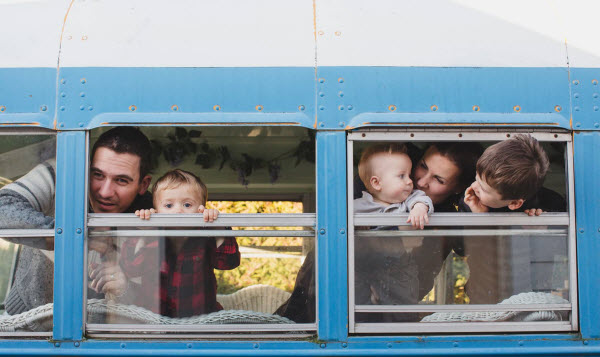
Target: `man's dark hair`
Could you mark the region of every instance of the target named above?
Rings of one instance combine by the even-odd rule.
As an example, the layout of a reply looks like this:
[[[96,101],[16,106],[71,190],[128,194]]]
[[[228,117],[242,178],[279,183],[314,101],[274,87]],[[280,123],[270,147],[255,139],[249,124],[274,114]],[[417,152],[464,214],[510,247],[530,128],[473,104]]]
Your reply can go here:
[[[97,149],[102,147],[107,148],[117,153],[128,153],[140,157],[140,182],[152,169],[152,165],[151,152],[152,150],[150,142],[147,137],[143,134],[139,128],[127,126],[119,126],[111,129],[102,134],[95,143],[92,150],[91,155],[92,161]]]

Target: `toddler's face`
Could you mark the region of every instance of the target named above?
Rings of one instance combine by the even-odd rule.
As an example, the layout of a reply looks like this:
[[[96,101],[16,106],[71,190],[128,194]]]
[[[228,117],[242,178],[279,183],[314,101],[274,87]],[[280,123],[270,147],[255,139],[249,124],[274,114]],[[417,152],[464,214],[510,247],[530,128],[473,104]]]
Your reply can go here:
[[[380,154],[374,157],[373,168],[374,174],[379,177],[379,190],[373,196],[380,201],[389,204],[404,202],[411,193],[413,189],[413,184],[410,178],[412,163],[408,155],[396,153],[394,154]]]
[[[169,214],[182,213],[198,213],[199,207],[203,204],[202,199],[202,194],[194,187],[190,185],[182,185],[176,188],[160,190],[156,195],[155,202],[155,208],[158,213],[165,213]]]
[[[513,201],[509,199],[508,200],[502,199],[502,197],[498,191],[487,184],[488,183],[477,174],[476,176],[476,180],[471,186],[476,195],[479,199],[482,204],[488,207],[493,208],[497,208],[506,207]]]

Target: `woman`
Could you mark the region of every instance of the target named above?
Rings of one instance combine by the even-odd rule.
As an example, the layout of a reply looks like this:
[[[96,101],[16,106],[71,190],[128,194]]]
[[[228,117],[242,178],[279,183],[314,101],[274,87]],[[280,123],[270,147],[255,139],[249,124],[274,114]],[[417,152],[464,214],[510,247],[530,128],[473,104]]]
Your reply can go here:
[[[418,150],[414,146],[409,150],[410,156],[420,158],[413,168],[413,179],[414,187],[423,191],[433,200],[435,212],[457,212],[459,199],[461,195],[474,179],[476,162],[483,151],[481,145],[474,143],[437,143],[429,146],[423,155],[419,155]],[[315,297],[314,252],[310,251],[298,274],[295,287],[289,300],[277,309],[276,314],[287,317],[299,323],[315,322]],[[446,256],[454,249],[461,255],[462,247],[461,241],[442,238],[429,237],[424,239],[421,246],[413,249],[412,253],[419,269],[419,300],[428,293],[433,285],[433,279],[439,271]],[[360,197],[362,190],[360,186],[363,183],[358,180],[355,184],[354,194],[355,198]]]

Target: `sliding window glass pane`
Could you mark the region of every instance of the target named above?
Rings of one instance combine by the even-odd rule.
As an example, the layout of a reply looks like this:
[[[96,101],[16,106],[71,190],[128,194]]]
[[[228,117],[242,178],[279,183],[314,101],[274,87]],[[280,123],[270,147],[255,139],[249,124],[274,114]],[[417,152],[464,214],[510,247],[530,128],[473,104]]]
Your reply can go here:
[[[52,330],[52,314],[54,242],[53,236],[54,218],[55,170],[56,141],[55,136],[44,133],[15,131],[11,132],[0,132],[0,238],[0,291],[3,332],[46,332]]]
[[[491,311],[503,305],[527,305],[531,319],[550,319],[549,315],[530,315],[535,312],[550,310],[553,319],[568,320],[570,307],[567,226],[497,226],[441,227],[437,226],[422,231],[390,230],[355,230],[355,280],[356,322],[411,322],[422,321],[424,316],[439,311],[432,319],[440,317],[449,306],[455,306],[451,311],[468,321],[473,305],[489,305],[484,309]],[[522,313],[518,311],[518,315],[509,318],[521,318]],[[379,305],[374,310],[370,305]],[[531,305],[537,306],[533,312]],[[402,313],[402,306],[407,306]]]

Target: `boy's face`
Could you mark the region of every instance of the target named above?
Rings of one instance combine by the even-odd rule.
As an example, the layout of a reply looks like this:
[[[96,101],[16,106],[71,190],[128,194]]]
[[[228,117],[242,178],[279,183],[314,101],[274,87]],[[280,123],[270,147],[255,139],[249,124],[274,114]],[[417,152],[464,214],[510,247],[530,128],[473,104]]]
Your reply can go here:
[[[476,181],[472,185],[473,190],[483,206],[484,205],[491,208],[496,208],[507,207],[512,210],[519,208],[525,200],[520,199],[516,200],[510,199],[503,199],[500,193],[495,189],[488,185],[484,178],[483,180],[478,173],[476,176]]]
[[[199,192],[197,188],[187,184],[183,184],[178,187],[170,189],[164,189],[157,191],[155,199],[155,208],[158,213],[174,214],[179,213],[198,213],[199,206],[203,205],[203,196],[201,192]]]
[[[384,153],[380,153],[375,155],[371,158],[373,171],[374,175],[371,177],[370,182],[375,192],[370,192],[373,196],[375,200],[386,204],[390,204],[404,202],[411,193],[413,189],[413,184],[410,178],[412,163],[408,155],[397,153],[392,154]]]

